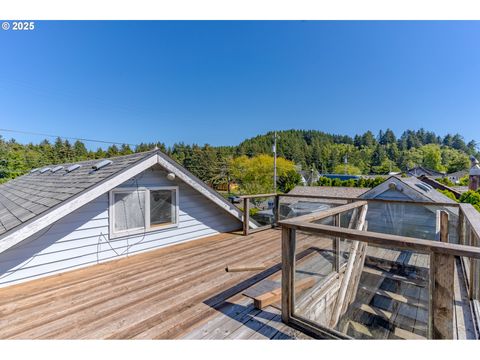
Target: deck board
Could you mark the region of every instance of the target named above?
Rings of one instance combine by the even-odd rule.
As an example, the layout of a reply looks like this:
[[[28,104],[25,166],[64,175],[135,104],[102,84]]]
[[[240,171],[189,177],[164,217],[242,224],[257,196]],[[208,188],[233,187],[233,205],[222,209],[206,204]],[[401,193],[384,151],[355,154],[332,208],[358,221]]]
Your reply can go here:
[[[280,267],[281,231],[272,229],[245,236],[237,234],[222,234],[160,249],[0,289],[0,339],[176,339],[308,339],[308,336],[282,323],[278,303],[260,310],[254,308],[252,299],[242,294],[252,292],[255,288],[281,279]],[[389,293],[388,289],[380,289],[378,284],[372,284],[372,291],[379,296],[396,300],[399,305],[395,308],[389,308],[389,301],[381,305],[386,309],[382,314],[394,322],[407,324],[403,335],[399,328],[396,337],[424,336],[425,308],[429,293],[423,280],[415,277],[407,277],[382,270],[383,265],[390,266],[394,262],[428,272],[428,256],[380,248],[369,247],[369,254],[380,267],[364,269],[366,278],[376,282],[382,279],[403,280],[402,294]],[[298,276],[315,276],[320,281],[330,272],[331,240],[298,232]],[[472,338],[473,323],[462,273],[458,261],[455,282],[455,315],[456,339]],[[227,265],[257,264],[268,264],[266,270],[228,273],[224,270]],[[351,326],[358,331],[362,330],[362,324],[351,321]],[[374,296],[360,287],[367,298]],[[420,304],[416,309],[411,306],[416,303]]]
[[[280,230],[267,230],[246,237],[235,234],[223,234],[138,255],[0,289],[0,338],[35,339],[39,338],[76,339],[176,338],[189,329],[218,314],[245,289],[280,270]],[[265,271],[230,273],[225,272],[226,264],[260,262],[274,264]],[[254,333],[238,332],[240,337],[251,337]],[[264,322],[252,322],[258,328],[266,326]],[[270,321],[278,314],[272,313],[266,321]]]

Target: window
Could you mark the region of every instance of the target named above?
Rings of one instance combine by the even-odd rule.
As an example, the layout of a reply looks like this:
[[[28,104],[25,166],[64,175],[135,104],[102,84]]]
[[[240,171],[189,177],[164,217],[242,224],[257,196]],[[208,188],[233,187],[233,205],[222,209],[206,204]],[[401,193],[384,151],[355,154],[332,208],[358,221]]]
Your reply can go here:
[[[170,190],[150,190],[150,227],[158,226],[162,226],[168,224],[174,224],[176,221],[176,217],[174,196],[174,192]]]
[[[110,235],[114,237],[122,236],[141,233],[145,231],[151,231],[176,226],[178,223],[178,187],[157,187],[159,188],[119,189],[112,190],[110,194]]]

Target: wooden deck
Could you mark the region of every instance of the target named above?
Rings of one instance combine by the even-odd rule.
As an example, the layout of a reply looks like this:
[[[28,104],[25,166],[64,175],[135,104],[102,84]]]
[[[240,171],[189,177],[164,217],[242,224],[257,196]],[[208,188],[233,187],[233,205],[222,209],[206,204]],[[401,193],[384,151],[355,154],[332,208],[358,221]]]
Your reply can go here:
[[[306,339],[310,337],[282,324],[278,302],[261,310],[255,309],[252,299],[244,295],[267,282],[280,281],[281,231],[271,229],[245,236],[234,234],[223,234],[173,246],[150,252],[0,289],[0,339],[33,339],[43,338],[64,339]],[[428,295],[423,278],[428,270],[428,262],[425,256],[370,247],[357,301],[342,325],[350,335],[363,338],[372,338],[367,334],[388,338],[402,338],[423,337]],[[313,269],[320,282],[329,272],[329,266],[318,264],[319,254],[329,262],[331,241],[298,233],[298,253],[305,253],[303,264],[314,262],[318,269],[297,267],[299,274],[311,276]],[[473,326],[461,272],[456,271],[456,289],[455,314],[456,338],[470,338],[474,335],[470,330]],[[266,271],[226,272],[225,266],[266,264]],[[405,269],[414,272],[406,278]],[[395,288],[389,283],[401,280]],[[307,252],[313,245],[316,253]]]
[[[260,312],[253,308],[251,299],[240,294],[243,290],[280,270],[280,230],[269,230],[245,237],[234,234],[223,234],[146,253],[54,276],[0,289],[0,338],[36,339],[41,338],[70,339],[168,339],[182,337],[188,334],[189,329],[212,323],[212,319],[219,317],[223,320],[215,320],[216,338],[291,338],[306,337],[281,323],[278,310],[272,307]],[[235,264],[264,263],[270,264],[267,270],[260,272],[248,272],[226,273],[225,266]],[[237,313],[242,315],[242,321],[233,320]]]

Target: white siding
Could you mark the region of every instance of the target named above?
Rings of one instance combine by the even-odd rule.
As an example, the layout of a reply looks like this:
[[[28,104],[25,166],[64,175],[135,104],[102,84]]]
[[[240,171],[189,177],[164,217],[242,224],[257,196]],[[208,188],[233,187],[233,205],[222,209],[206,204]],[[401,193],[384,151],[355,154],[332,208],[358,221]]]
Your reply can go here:
[[[0,286],[7,285],[114,259],[140,252],[156,249],[164,246],[240,229],[241,225],[240,221],[232,216],[194,189],[179,180],[170,181],[166,179],[166,172],[157,166],[140,174],[135,178],[120,185],[126,187],[147,186],[179,186],[179,223],[178,227],[121,238],[109,239],[109,229],[108,194],[103,194],[95,200],[61,219],[53,225],[0,254]]]

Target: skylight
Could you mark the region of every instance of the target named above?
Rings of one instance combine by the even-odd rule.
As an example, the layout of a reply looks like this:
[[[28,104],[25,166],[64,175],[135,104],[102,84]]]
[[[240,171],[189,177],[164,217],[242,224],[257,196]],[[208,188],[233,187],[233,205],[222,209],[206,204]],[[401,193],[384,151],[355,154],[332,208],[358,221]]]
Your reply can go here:
[[[415,184],[416,186],[426,192],[430,192],[428,191],[432,190],[432,187],[426,184],[420,184],[419,183]]]
[[[110,160],[103,160],[93,165],[92,168],[95,171],[97,171],[106,166],[112,163],[112,161]]]
[[[50,170],[52,171],[50,172],[54,173],[64,168],[62,167],[64,166],[56,166]]]
[[[67,174],[68,173],[69,173],[81,167],[82,166],[78,164],[75,164],[70,166],[66,169]]]

